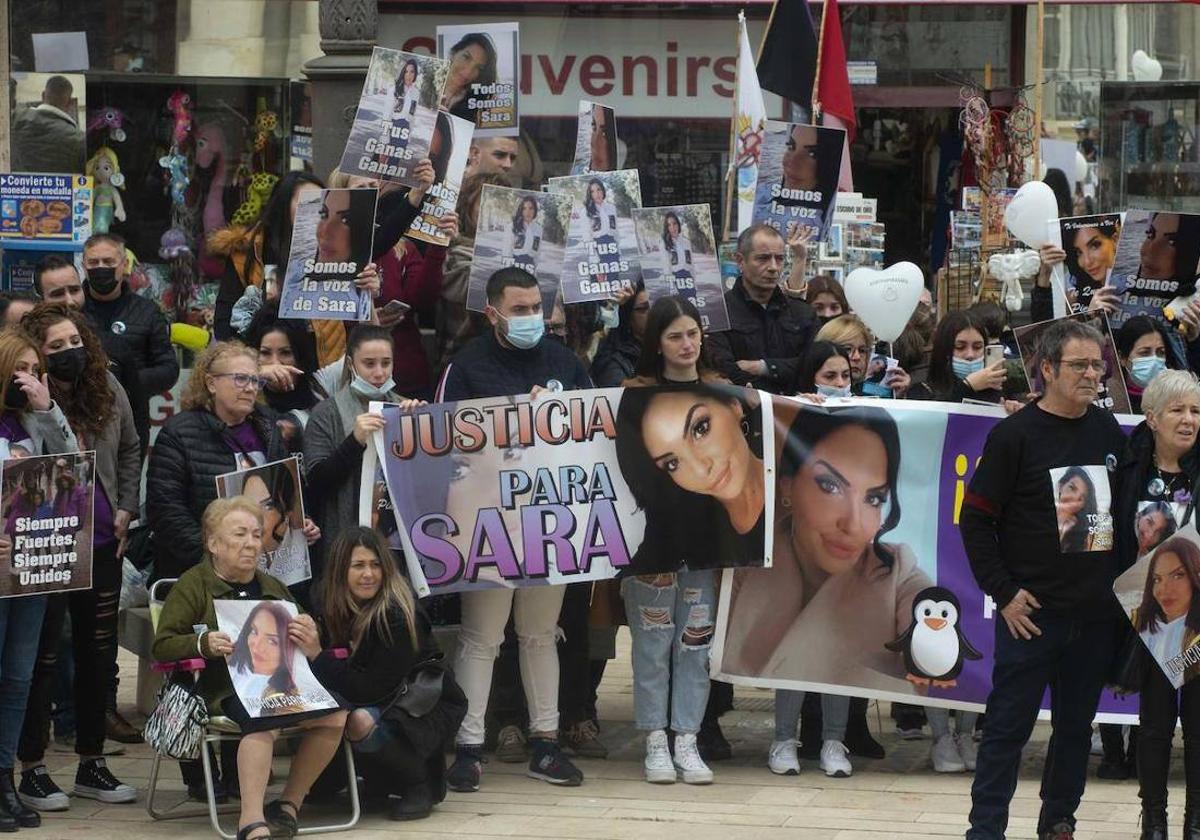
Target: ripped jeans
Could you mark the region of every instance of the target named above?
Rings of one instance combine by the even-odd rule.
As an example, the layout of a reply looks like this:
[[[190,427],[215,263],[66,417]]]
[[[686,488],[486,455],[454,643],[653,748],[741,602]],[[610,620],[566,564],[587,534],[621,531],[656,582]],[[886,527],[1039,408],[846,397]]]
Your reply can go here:
[[[692,571],[685,569],[674,575],[663,575],[654,583],[627,576],[620,585],[632,638],[632,662],[636,727],[643,732],[665,729],[669,721],[671,729],[678,734],[696,733],[700,729],[709,692],[709,656],[715,623],[716,603],[715,573],[711,570]]]

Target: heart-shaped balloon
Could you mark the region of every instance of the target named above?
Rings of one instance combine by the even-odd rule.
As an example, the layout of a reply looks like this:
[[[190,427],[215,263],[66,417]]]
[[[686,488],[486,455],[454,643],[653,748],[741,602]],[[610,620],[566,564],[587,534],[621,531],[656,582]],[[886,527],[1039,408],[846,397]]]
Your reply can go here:
[[[1143,50],[1139,49],[1133,53],[1131,60],[1131,69],[1134,80],[1139,81],[1157,81],[1161,79],[1163,71],[1162,64],[1157,60],[1152,58]]]
[[[1083,182],[1087,180],[1088,172],[1088,163],[1082,152],[1076,150],[1075,157],[1075,176],[1074,180],[1078,182]]]
[[[924,287],[924,277],[920,267],[910,262],[901,262],[881,269],[862,267],[854,270],[845,278],[844,289],[847,300],[851,308],[880,340],[892,342],[902,333],[918,303]]]
[[[1021,186],[1005,209],[1004,218],[1005,225],[1010,234],[1031,248],[1037,249],[1050,241],[1048,226],[1048,222],[1059,217],[1057,200],[1050,186],[1040,181],[1031,181]]]

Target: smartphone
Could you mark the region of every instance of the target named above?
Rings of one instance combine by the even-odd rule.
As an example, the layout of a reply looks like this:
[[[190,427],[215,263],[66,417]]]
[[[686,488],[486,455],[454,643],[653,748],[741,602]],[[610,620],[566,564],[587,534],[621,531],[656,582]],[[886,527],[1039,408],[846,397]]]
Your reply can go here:
[[[380,314],[385,316],[392,317],[399,315],[406,314],[411,310],[411,306],[404,302],[399,300],[390,300],[379,310]]]
[[[1000,344],[988,344],[985,349],[985,367],[990,367],[996,363],[1004,361],[1004,347]]]

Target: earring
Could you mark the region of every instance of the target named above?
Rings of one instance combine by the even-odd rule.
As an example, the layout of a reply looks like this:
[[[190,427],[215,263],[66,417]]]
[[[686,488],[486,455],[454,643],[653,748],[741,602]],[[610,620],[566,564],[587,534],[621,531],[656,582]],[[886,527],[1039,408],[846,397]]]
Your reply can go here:
[[[749,437],[751,433],[751,427],[748,418],[744,417],[741,420],[740,425],[742,432],[744,436]]]

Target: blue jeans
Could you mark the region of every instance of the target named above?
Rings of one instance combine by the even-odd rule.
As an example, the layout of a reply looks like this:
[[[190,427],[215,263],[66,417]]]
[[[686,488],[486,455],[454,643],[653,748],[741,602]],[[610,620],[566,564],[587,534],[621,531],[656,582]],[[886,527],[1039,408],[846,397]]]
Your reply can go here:
[[[796,740],[797,728],[806,695],[806,691],[777,689],[774,697],[775,741]],[[844,741],[848,722],[850,698],[845,696],[821,694],[822,727],[822,741]]]
[[[678,734],[693,734],[699,731],[707,702],[709,687],[709,652],[714,631],[716,607],[715,574],[712,570],[693,571],[684,569],[673,576],[660,576],[661,587],[634,577],[626,577],[620,585],[632,638],[632,667],[634,679],[634,706],[636,727],[643,732],[666,729],[669,716],[671,729]]]
[[[21,597],[0,599],[0,769],[7,770],[14,767],[17,744],[20,736],[47,603],[47,595],[34,595]]]
[[[1074,825],[1074,815],[1084,791],[1091,740],[1091,728],[1107,672],[1113,656],[1115,624],[1112,620],[1090,621],[1038,611],[1031,617],[1042,633],[1029,640],[1013,639],[1001,615],[996,616],[995,664],[973,787],[968,840],[1004,840],[1010,803],[1017,784],[1022,750],[1031,735],[1046,687],[1051,691],[1052,732],[1044,765],[1040,794],[1042,803],[1037,832],[1047,831],[1061,821]]]

